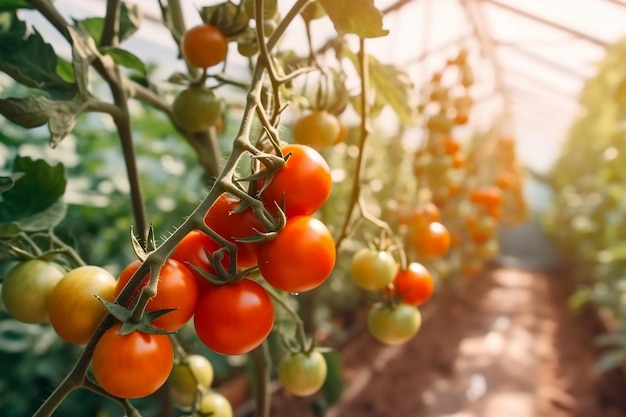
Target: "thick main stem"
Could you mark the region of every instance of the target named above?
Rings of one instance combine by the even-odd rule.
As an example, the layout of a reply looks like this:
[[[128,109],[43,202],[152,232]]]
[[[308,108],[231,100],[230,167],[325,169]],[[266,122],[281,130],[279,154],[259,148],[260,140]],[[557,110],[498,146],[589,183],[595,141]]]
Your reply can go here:
[[[267,342],[263,342],[260,346],[251,351],[249,355],[254,368],[255,378],[255,386],[256,390],[255,395],[255,413],[256,417],[269,417],[270,413],[270,391],[269,387],[271,364],[270,355]]]

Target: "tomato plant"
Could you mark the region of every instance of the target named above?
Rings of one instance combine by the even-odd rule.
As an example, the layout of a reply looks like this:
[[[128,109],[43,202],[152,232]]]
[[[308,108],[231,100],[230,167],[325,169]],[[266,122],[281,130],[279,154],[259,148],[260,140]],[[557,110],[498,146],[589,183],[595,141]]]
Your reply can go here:
[[[191,354],[178,361],[174,364],[169,378],[172,388],[180,394],[184,396],[192,397],[196,392],[199,386],[207,388],[212,384],[214,376],[214,369],[210,362],[205,356],[198,354]]]
[[[217,65],[225,60],[228,50],[228,40],[222,31],[213,25],[207,24],[202,24],[193,27],[186,31],[183,37],[181,47],[182,53],[185,59],[192,65],[199,68],[208,68]]]
[[[258,283],[249,279],[244,279],[236,283],[217,285],[206,290],[200,297],[194,316],[194,326],[200,340],[209,348],[216,352],[226,355],[234,355],[247,353],[262,343],[268,336],[273,326],[274,320],[274,305],[266,290]]]
[[[92,368],[95,379],[106,392],[122,398],[138,398],[147,396],[153,393],[165,383],[173,367],[173,348],[168,336],[151,334],[135,331],[124,335],[120,334],[121,324],[116,324],[107,330],[97,343],[93,353]]]
[[[279,380],[285,390],[290,393],[297,396],[309,396],[320,390],[326,379],[327,373],[327,365],[323,355],[318,351],[315,350],[309,353],[304,352],[288,353],[279,360],[277,371]]]
[[[326,201],[331,193],[332,183],[329,165],[320,153],[310,146],[295,144],[289,144],[282,147],[283,154],[288,156],[286,163],[274,176],[263,192],[261,197],[267,207],[272,208],[277,204],[282,207],[284,202],[284,211],[288,218],[298,215],[310,215],[319,209]]]
[[[147,303],[147,311],[155,311],[165,309],[175,309],[152,321],[154,326],[171,331],[176,331],[186,324],[193,315],[197,304],[199,290],[195,278],[190,269],[180,262],[170,259],[162,267],[159,273],[157,288],[157,294]],[[134,273],[139,269],[141,261],[134,261],[125,267],[120,274],[116,283],[115,292],[116,297],[120,294]],[[140,287],[134,292],[132,300],[139,294],[140,288],[148,284],[149,274],[142,279]]]
[[[351,262],[351,273],[353,281],[360,287],[367,290],[381,290],[391,284],[394,279],[398,268],[395,260],[389,252],[385,251],[368,248],[362,248],[353,255]]]
[[[323,149],[341,141],[340,136],[342,128],[340,123],[336,116],[324,110],[314,110],[309,113],[298,118],[294,123],[292,135],[295,142],[299,144],[306,145],[319,150]]]
[[[27,323],[40,323],[48,321],[49,317],[47,304],[50,294],[58,282],[62,279],[66,272],[61,266],[55,263],[34,259],[19,263],[10,270],[5,277],[2,284],[2,301],[7,311],[17,320]]]
[[[419,330],[422,321],[420,312],[416,307],[402,303],[395,306],[390,306],[382,304],[377,304],[371,307],[368,313],[367,320],[367,325],[370,332],[376,339],[385,344],[392,345],[396,345],[404,343],[411,339]]]
[[[212,90],[202,86],[190,86],[181,91],[175,98],[172,105],[172,115],[175,122],[184,129],[190,132],[195,132],[204,131],[215,125],[221,117],[222,109],[222,105],[221,101]]]
[[[434,289],[434,281],[432,276],[428,270],[422,264],[415,262],[411,262],[406,269],[399,269],[393,281],[393,292],[404,303],[412,305],[420,305],[427,301],[433,293]]]
[[[328,277],[334,268],[336,257],[334,240],[327,227],[318,219],[307,216],[298,216],[288,219],[286,224],[275,239],[259,244],[258,253],[259,270],[262,276],[273,286],[281,290],[296,293],[312,290],[322,284]]]
[[[99,297],[105,301],[112,302],[115,298],[114,294],[116,283],[115,277],[106,270],[100,267],[90,265],[76,268],[68,272],[56,285],[51,292],[48,299],[49,320],[53,328],[62,339],[71,343],[82,344],[87,343],[107,312],[103,305],[95,296]]]

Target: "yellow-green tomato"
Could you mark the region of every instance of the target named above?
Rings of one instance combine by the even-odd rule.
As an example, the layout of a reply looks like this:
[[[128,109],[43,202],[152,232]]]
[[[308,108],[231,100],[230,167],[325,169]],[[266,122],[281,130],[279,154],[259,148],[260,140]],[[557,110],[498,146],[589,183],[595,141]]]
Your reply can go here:
[[[416,335],[421,325],[421,314],[415,306],[404,304],[399,304],[395,306],[390,306],[382,304],[376,304],[368,311],[367,323],[369,331],[376,339],[385,344],[390,345],[398,345],[406,342]]]
[[[233,417],[233,411],[232,406],[226,397],[219,393],[214,391],[209,391],[203,395],[200,401],[199,410],[201,414],[213,417]]]
[[[184,395],[193,396],[197,389],[198,385],[207,388],[212,384],[214,376],[214,369],[210,362],[205,356],[198,354],[192,354],[174,365],[170,377],[171,387],[180,394]]]
[[[50,293],[66,273],[65,269],[56,263],[33,259],[18,264],[9,271],[4,279],[2,289],[2,300],[7,311],[18,321],[34,324],[46,322],[49,318],[47,304]]]
[[[352,278],[356,285],[364,289],[373,291],[383,289],[393,282],[398,269],[397,263],[393,257],[389,252],[368,248],[362,248],[355,253],[351,262],[351,272]]]
[[[313,394],[321,388],[325,381],[327,374],[327,364],[322,354],[318,351],[313,351],[309,353],[290,353],[282,357],[278,365],[278,377],[280,382],[286,391],[297,396],[308,396]]]
[[[107,312],[103,305],[96,297],[97,296],[106,301],[111,302],[115,299],[114,293],[116,282],[115,277],[105,269],[92,265],[86,265],[71,270],[61,279],[51,292],[48,301],[49,320],[53,328],[62,339],[70,343],[83,344],[88,342]]]
[[[172,115],[176,124],[188,132],[194,132],[205,131],[216,124],[221,116],[222,106],[221,101],[212,90],[201,86],[191,86],[181,91],[176,97],[172,105]]]

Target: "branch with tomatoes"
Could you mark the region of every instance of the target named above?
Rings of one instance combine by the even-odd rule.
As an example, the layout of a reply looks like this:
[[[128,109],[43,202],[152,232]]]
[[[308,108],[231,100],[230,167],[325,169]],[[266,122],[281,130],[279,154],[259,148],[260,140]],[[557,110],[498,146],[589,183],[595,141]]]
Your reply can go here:
[[[13,319],[30,324],[49,323],[61,340],[84,347],[73,367],[35,413],[37,417],[50,416],[73,390],[86,389],[118,402],[128,417],[141,414],[129,400],[151,396],[170,380],[175,405],[189,415],[233,416],[232,405],[214,387],[214,370],[209,360],[185,347],[178,334],[189,328],[203,346],[223,356],[247,355],[254,368],[256,413],[268,417],[272,377],[291,395],[309,397],[321,391],[329,378],[340,378],[340,370],[327,363],[329,348],[299,305],[298,296],[315,306],[316,296],[326,283],[348,275],[351,287],[367,301],[367,327],[377,341],[391,345],[406,343],[418,333],[422,320],[420,309],[431,297],[442,274],[433,263],[455,256],[452,234],[442,223],[459,217],[453,211],[463,197],[472,205],[467,213],[480,215],[468,233],[476,245],[492,242],[506,183],[493,171],[479,174],[468,168],[461,172],[488,185],[454,192],[451,180],[464,166],[461,145],[452,136],[453,126],[466,124],[472,101],[467,94],[451,101],[437,74],[429,85],[428,103],[417,104],[410,98],[414,87],[401,68],[381,62],[367,52],[366,39],[386,35],[381,14],[369,0],[296,0],[281,14],[276,0],[230,1],[199,9],[202,24],[186,28],[179,0],[159,1],[163,22],[177,45],[187,71],[174,74],[167,80],[176,92],[169,102],[159,94],[140,58],[123,48],[123,42],[138,29],[138,10],[118,0],[108,0],[105,17],[68,22],[49,0],[16,1],[9,15],[12,23],[0,40],[22,42],[22,52],[0,56],[1,68],[16,81],[41,92],[20,98],[0,98],[0,113],[12,122],[30,129],[47,124],[53,149],[67,137],[84,113],[97,112],[111,117],[124,160],[134,221],[129,227],[135,260],[121,267],[116,277],[103,266],[91,265],[81,259],[80,250],[54,233],[66,213],[62,200],[66,185],[62,166],[17,156],[12,173],[0,178],[0,260],[14,263],[2,282],[2,302]],[[150,225],[142,185],[135,144],[132,105],[135,99],[163,113],[197,157],[208,192],[170,234],[157,240],[158,225]],[[421,122],[427,133],[415,155],[402,155],[414,176],[408,199],[397,204],[393,212],[381,206],[369,183],[373,164],[394,156],[373,126],[383,107],[391,107],[402,126],[415,125],[419,113],[437,112]],[[36,9],[71,45],[72,61],[64,63],[39,34],[28,33],[17,12],[22,8]],[[218,141],[233,108],[227,101],[238,94],[243,97],[239,123],[225,150]],[[303,19],[308,49],[305,53],[281,49],[281,39]],[[315,21],[329,18],[339,33],[322,47],[315,47]],[[249,80],[232,78],[232,44],[249,65]],[[36,47],[46,50],[38,63],[52,71],[45,77],[25,64],[24,56]],[[473,80],[464,51],[450,66],[462,68],[460,83],[467,92]],[[95,73],[108,86],[110,98],[98,98],[89,78]],[[280,340],[281,356],[275,367],[270,363],[269,338]],[[391,190],[397,190],[397,177],[385,175],[378,178]],[[359,79],[354,91],[347,86],[349,64]],[[336,181],[334,168],[340,168],[351,181]],[[350,48],[350,35],[359,39],[356,53]],[[348,127],[345,114],[350,107],[354,124]],[[43,195],[36,203],[30,196]],[[519,180],[517,172],[507,179]]]

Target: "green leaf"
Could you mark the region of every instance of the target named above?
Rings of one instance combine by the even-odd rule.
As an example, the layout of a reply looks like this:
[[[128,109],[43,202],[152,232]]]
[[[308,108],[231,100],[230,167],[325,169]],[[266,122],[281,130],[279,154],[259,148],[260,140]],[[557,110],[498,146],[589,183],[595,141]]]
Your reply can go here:
[[[49,207],[44,210],[27,217],[22,218],[16,223],[22,231],[31,231],[31,232],[51,229],[57,226],[65,217],[67,210],[67,205],[59,199]]]
[[[120,24],[118,34],[119,41],[121,42],[127,39],[133,35],[139,28],[141,23],[141,10],[137,4],[129,4],[125,2],[121,2],[120,19]]]
[[[14,11],[18,9],[33,9],[32,5],[26,0],[3,0],[0,4],[0,12],[10,12]]]
[[[613,350],[606,353],[601,356],[596,363],[596,368],[600,373],[604,372],[609,371],[624,364],[626,360],[626,349],[619,349],[617,350]]]
[[[140,11],[138,5],[128,5],[122,2],[120,12],[120,25],[118,33],[119,42],[121,42],[127,39],[138,30],[140,23]],[[102,35],[104,28],[104,18],[100,17],[90,17],[88,18],[74,21],[74,25],[83,27],[90,36],[94,40],[96,45],[100,46]]]
[[[414,112],[415,106],[413,106],[414,100],[410,93],[414,90],[414,86],[409,76],[404,69],[398,66],[389,64],[384,64],[379,61],[373,56],[369,56],[369,65],[370,85],[375,89],[377,102],[384,103],[392,107],[403,124],[410,125],[414,123]]]
[[[22,99],[9,98],[7,99],[0,99],[0,113],[12,122],[26,128],[32,128],[41,126],[48,122],[51,135],[50,140],[50,146],[54,148],[58,145],[65,136],[74,128],[77,117],[85,110],[86,102],[83,98],[77,97],[68,101],[53,101],[41,96],[29,96]]]
[[[0,176],[0,193],[2,193],[11,189],[17,180],[25,174],[21,173],[13,173],[12,175],[4,176]]]
[[[350,33],[355,34],[363,38],[374,38],[388,35],[389,31],[383,28],[382,23],[383,14],[374,6],[373,0],[318,0],[333,23],[337,32],[341,35]]]
[[[331,405],[335,404],[340,399],[345,387],[345,382],[341,374],[342,360],[341,355],[336,351],[321,351],[326,361],[328,369],[327,377],[322,388],[323,396],[326,402],[326,404]]]
[[[63,79],[69,83],[76,83],[75,77],[74,70],[71,63],[65,60],[59,59],[57,63],[56,70],[58,75]]]
[[[52,46],[44,41],[40,34],[36,31],[27,36],[26,31],[26,24],[14,15],[12,23],[8,31],[0,32],[0,69],[19,82],[27,86],[39,88],[45,91],[54,99],[70,99],[76,95],[76,85],[66,81],[57,74],[56,70],[58,58]]]
[[[66,185],[65,170],[63,164],[49,165],[45,160],[34,160],[29,157],[16,156],[12,172],[20,172],[25,174],[17,180],[12,188],[2,194],[2,201],[0,201],[0,223],[9,223],[26,219],[51,207],[59,200],[64,193]],[[30,218],[29,224],[36,224],[43,220]],[[45,214],[54,218],[54,212]]]
[[[3,238],[10,238],[15,236],[19,234],[22,230],[18,223],[16,222],[10,222],[12,223],[0,224],[0,239]]]
[[[119,48],[112,47],[108,48],[103,48],[102,51],[105,54],[111,57],[115,63],[126,68],[134,70],[139,73],[139,75],[143,76],[147,75],[147,70],[145,65],[142,60],[132,53],[126,50]]]

